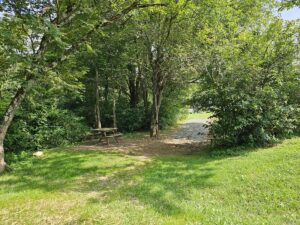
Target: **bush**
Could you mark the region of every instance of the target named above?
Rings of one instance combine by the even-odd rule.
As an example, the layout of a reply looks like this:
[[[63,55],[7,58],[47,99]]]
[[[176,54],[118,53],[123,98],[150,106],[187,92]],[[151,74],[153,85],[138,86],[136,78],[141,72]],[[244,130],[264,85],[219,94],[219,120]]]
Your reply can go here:
[[[51,99],[42,105],[31,101],[26,101],[25,103],[17,114],[13,122],[8,131],[4,144],[6,149],[13,151],[35,150],[60,146],[77,142],[81,140],[85,135],[87,128],[82,118],[79,117],[70,111],[58,108],[57,103],[54,99]]]
[[[168,127],[173,126],[177,123],[179,119],[181,119],[186,115],[188,114],[187,107],[186,109],[181,100],[177,101],[174,99],[170,99],[167,97],[163,99],[160,111],[160,128],[163,129],[167,128]]]
[[[210,111],[216,119],[211,127],[211,134],[213,135],[215,144],[230,146],[245,144],[254,145],[266,145],[274,143],[281,138],[288,137],[295,132],[299,122],[299,115],[297,119],[297,108],[299,108],[300,85],[299,74],[299,65],[294,61],[297,57],[297,41],[293,38],[297,29],[290,24],[288,25],[279,20],[275,20],[265,25],[264,31],[260,32],[248,32],[246,36],[230,33],[226,34],[232,39],[209,46],[201,52],[202,62],[200,67],[201,75],[199,85],[199,90],[194,96],[194,103],[196,107]],[[220,35],[224,35],[222,29]]]
[[[139,108],[127,108],[117,113],[117,122],[118,128],[122,131],[128,131],[132,132],[133,131],[142,130],[145,126],[145,116],[144,109],[141,107],[137,107]]]
[[[218,145],[233,146],[244,144],[257,145],[261,145],[272,144],[281,138],[290,136],[296,129],[299,122],[299,115],[297,112],[297,106],[293,104],[289,104],[289,96],[281,90],[281,86],[274,86],[270,85],[263,87],[259,87],[249,79],[247,80],[240,80],[240,82],[222,83],[223,88],[219,89],[208,85],[206,86],[207,90],[199,91],[194,97],[194,104],[200,108],[205,107],[214,114],[215,120],[211,127],[211,133],[214,139],[214,143]]]
[[[25,160],[27,161],[33,158],[33,156],[31,152],[25,151],[21,151],[17,153],[11,152],[9,152],[5,154],[5,159],[6,163],[10,164],[9,165],[20,162],[21,161],[25,161]]]

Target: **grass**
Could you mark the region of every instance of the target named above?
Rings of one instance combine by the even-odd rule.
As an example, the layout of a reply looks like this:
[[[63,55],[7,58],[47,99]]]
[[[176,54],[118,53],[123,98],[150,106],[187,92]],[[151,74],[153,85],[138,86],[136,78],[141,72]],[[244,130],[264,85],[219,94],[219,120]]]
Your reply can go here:
[[[300,138],[294,138],[286,141],[274,147],[249,151],[242,151],[235,156],[206,153],[195,155],[154,157],[150,159],[142,157],[91,151],[74,151],[63,149],[46,151],[44,157],[40,159],[31,157],[12,165],[15,171],[0,176],[0,224],[7,224],[136,224],[240,224],[299,224],[299,192]]]
[[[209,118],[212,114],[213,113],[205,112],[201,112],[197,113],[192,113],[188,114],[186,120],[195,119],[205,119]]]
[[[124,136],[122,136],[126,139],[139,139],[149,137],[149,131],[136,131],[134,132],[130,132],[124,133]]]

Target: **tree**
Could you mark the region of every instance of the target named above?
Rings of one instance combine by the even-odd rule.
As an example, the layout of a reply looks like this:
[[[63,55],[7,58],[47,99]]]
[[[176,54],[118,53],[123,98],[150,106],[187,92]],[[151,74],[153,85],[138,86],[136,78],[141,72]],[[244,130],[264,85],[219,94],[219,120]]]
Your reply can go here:
[[[117,21],[119,21],[126,17],[132,10],[152,6],[163,5],[161,4],[140,4],[139,1],[128,1],[120,7],[117,0],[113,2],[109,1],[95,2],[91,1],[41,1],[23,1],[19,2],[7,0],[2,2],[0,8],[3,14],[0,25],[1,33],[1,55],[5,57],[9,64],[6,72],[10,72],[14,68],[14,72],[19,78],[20,84],[15,93],[1,120],[0,127],[0,173],[5,167],[3,142],[9,127],[21,103],[33,86],[38,84],[38,80],[50,77],[54,74],[60,74],[63,69],[65,61],[72,60],[74,53],[82,48],[82,46],[89,38],[92,34]],[[71,77],[70,73],[67,77]],[[60,79],[64,79],[63,75]]]
[[[162,103],[163,92],[169,80],[174,78],[176,75],[176,71],[174,66],[176,61],[176,50],[183,41],[180,37],[180,32],[184,30],[183,23],[187,16],[186,12],[190,1],[168,1],[169,8],[143,11],[139,16],[136,23],[138,30],[146,51],[148,74],[150,77],[151,83],[152,105],[151,115],[150,136],[153,137],[158,137],[159,133],[159,119],[161,103]]]
[[[299,7],[300,5],[300,1],[298,0],[282,0],[280,4],[281,5],[279,9],[281,11],[286,9],[290,9],[294,7]]]
[[[281,137],[285,137],[294,131],[296,123],[296,110],[299,106],[294,100],[294,94],[287,90],[294,84],[299,87],[299,82],[295,63],[298,41],[296,40],[298,28],[293,22],[284,23],[281,19],[273,16],[268,4],[262,3],[251,8],[247,7],[243,13],[246,17],[237,16],[237,11],[229,6],[220,8],[219,13],[226,11],[226,19],[219,21],[209,17],[210,25],[200,31],[198,36],[200,77],[199,90],[194,97],[195,104],[200,108],[210,110],[216,119],[211,128],[215,144],[222,145],[238,145],[243,144],[262,145],[272,143]],[[251,11],[254,17],[247,15],[247,11]]]

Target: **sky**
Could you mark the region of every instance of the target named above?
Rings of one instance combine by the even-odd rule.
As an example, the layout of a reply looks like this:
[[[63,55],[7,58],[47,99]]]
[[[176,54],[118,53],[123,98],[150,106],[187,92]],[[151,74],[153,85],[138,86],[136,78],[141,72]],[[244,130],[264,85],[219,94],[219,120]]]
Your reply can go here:
[[[300,19],[300,8],[298,7],[296,7],[289,10],[286,10],[282,12],[281,13],[282,18],[285,20],[289,20]]]

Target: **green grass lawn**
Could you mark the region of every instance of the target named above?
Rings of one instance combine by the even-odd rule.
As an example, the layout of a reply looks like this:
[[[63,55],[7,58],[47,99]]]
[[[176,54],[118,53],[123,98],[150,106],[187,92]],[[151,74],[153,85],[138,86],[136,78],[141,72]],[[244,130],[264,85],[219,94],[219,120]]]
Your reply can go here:
[[[155,157],[147,160],[142,157],[92,151],[48,150],[42,159],[32,158],[13,164],[14,171],[0,176],[0,224],[73,224],[173,224],[272,224],[299,224],[300,188],[299,178],[300,152],[300,138],[295,138],[271,148],[243,151],[235,156],[204,153],[196,155]]]
[[[201,112],[197,113],[191,113],[187,115],[187,120],[194,119],[205,119],[209,118],[212,114],[213,113],[205,112]]]

